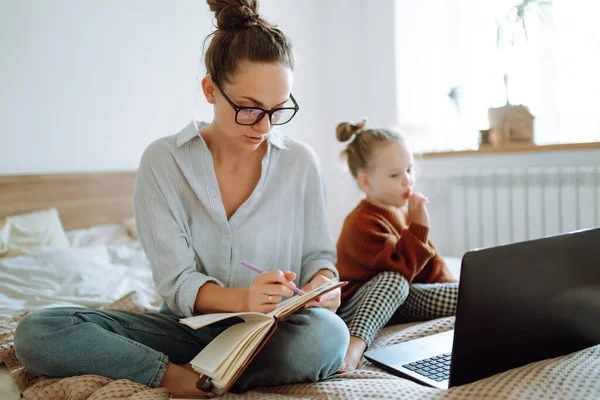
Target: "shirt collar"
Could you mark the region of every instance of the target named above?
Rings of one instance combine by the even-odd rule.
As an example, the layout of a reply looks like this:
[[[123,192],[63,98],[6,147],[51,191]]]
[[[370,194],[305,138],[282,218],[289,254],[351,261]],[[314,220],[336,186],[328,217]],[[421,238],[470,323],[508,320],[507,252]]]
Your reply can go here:
[[[192,121],[177,134],[176,144],[178,148],[179,147],[193,139],[195,137],[199,137],[199,131],[203,126],[209,125],[205,122],[196,121]],[[277,130],[272,129],[268,136],[269,145],[270,144],[280,149],[287,149],[285,142],[285,138],[283,134]]]

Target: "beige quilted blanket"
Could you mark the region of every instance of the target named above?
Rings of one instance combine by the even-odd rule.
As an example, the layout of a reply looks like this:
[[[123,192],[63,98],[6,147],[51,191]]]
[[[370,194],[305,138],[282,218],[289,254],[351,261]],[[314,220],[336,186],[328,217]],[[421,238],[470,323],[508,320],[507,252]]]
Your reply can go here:
[[[361,399],[365,398],[382,399],[499,399],[585,399],[596,400],[600,398],[600,345],[570,355],[535,363],[499,374],[474,383],[445,391],[429,388],[389,374],[373,366],[363,359],[358,369],[350,373],[333,376],[323,382],[256,389],[240,395],[228,394],[222,398],[259,399]],[[162,389],[153,389],[125,380],[112,380],[100,376],[90,375],[60,379],[38,378],[31,375],[23,368],[15,357],[12,342],[14,328],[23,315],[0,322],[0,361],[5,363],[25,400],[86,400],[133,399],[165,400],[170,398],[169,393]],[[381,331],[373,344],[374,348],[404,341],[452,329],[453,317],[424,322],[400,331],[395,327],[389,327]],[[131,294],[112,304],[107,308],[137,311],[145,311],[135,304],[135,296]]]

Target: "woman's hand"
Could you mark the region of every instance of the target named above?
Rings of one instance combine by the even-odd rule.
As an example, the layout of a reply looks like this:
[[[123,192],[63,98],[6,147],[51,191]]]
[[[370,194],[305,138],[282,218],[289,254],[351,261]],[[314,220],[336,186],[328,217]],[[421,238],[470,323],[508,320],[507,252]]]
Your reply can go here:
[[[282,301],[282,297],[291,297],[293,294],[293,290],[296,286],[293,281],[296,277],[295,272],[284,272],[280,270],[274,270],[257,275],[249,289],[248,294],[248,307],[249,311],[254,312],[267,313],[275,310],[278,303]]]
[[[408,217],[411,222],[427,227],[431,226],[430,225],[430,221],[426,205],[428,201],[424,195],[420,193],[412,193],[408,200]]]
[[[311,307],[318,307],[327,309],[335,313],[339,307],[341,303],[341,288],[337,288],[321,295],[307,303],[304,307],[306,308]],[[331,279],[317,273],[306,286],[301,289],[305,292],[313,290],[325,284],[331,280]]]

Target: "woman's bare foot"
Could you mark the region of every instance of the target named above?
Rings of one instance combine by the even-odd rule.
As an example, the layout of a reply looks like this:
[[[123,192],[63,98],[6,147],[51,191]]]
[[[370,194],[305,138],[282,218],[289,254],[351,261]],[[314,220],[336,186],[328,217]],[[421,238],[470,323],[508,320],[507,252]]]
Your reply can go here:
[[[356,369],[361,359],[363,354],[367,347],[366,342],[362,339],[356,336],[350,336],[350,340],[342,366],[338,371],[338,373],[342,373],[350,371]]]
[[[189,370],[197,374],[198,374],[193,368],[191,364],[192,363],[187,363],[185,364],[181,364],[180,366]]]
[[[202,392],[196,388],[196,383],[200,375],[192,369],[191,365],[187,366],[178,365],[173,363],[169,363],[166,371],[160,384],[160,386],[166,388],[169,392],[179,394],[201,394]]]

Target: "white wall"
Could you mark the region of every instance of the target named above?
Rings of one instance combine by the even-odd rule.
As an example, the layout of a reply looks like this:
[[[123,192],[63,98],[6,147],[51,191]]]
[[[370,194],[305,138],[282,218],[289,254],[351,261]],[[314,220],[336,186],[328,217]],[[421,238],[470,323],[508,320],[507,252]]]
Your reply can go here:
[[[389,125],[396,123],[396,93],[394,47],[394,12],[395,2],[391,0],[368,1],[362,0],[295,1],[291,0],[278,0],[279,14],[276,19],[283,30],[291,37],[299,58],[294,92],[302,108],[296,120],[285,128],[286,133],[312,144],[320,158],[328,194],[328,208],[333,234],[337,237],[345,216],[358,202],[361,196],[353,179],[339,161],[339,153],[344,147],[335,137],[335,127],[340,121],[357,120],[368,115],[372,124]],[[263,5],[273,3],[263,1]]]
[[[11,1],[3,0],[0,4],[0,58],[0,174],[136,169],[142,149],[154,138],[173,133],[196,115],[207,114],[210,109],[199,100],[196,76],[199,69],[202,40],[211,30],[209,9],[201,0],[185,0],[174,3],[157,0],[122,1],[118,0],[87,1],[65,0],[40,1],[36,0]]]
[[[137,168],[141,152],[151,140],[177,131],[193,118],[211,119],[212,111],[203,100],[196,77],[204,72],[201,60],[202,39],[212,31],[212,16],[203,0],[167,2],[160,0],[90,0],[12,1],[0,0],[0,58],[0,174],[125,170]],[[359,194],[348,173],[339,168],[338,154],[342,147],[335,139],[334,128],[339,121],[369,116],[375,124],[392,124],[396,119],[393,37],[393,0],[368,1],[364,0],[262,0],[261,13],[274,22],[292,39],[297,55],[296,80],[293,91],[302,109],[293,122],[282,129],[285,133],[305,141],[315,148],[321,160],[328,192],[330,217],[336,236],[344,216],[358,201]]]

